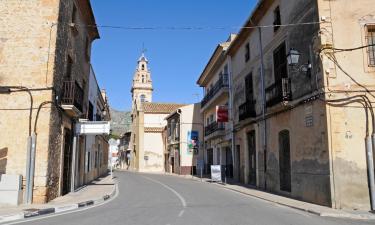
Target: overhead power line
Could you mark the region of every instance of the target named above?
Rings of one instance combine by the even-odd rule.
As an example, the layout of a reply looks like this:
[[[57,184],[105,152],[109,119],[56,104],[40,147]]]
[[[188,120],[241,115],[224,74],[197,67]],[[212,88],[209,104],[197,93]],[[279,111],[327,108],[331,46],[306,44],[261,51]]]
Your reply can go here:
[[[237,30],[244,29],[269,28],[280,27],[302,26],[307,25],[314,25],[324,23],[328,23],[326,22],[307,22],[303,23],[295,23],[276,25],[270,25],[248,26],[131,26],[109,25],[101,25],[95,24],[97,25],[74,24],[80,27],[90,27],[115,29],[130,30],[222,30],[239,29]]]

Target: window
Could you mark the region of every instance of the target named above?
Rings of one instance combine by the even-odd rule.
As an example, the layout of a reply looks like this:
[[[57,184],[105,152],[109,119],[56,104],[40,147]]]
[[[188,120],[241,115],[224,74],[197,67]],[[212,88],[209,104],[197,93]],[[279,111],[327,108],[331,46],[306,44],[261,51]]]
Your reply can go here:
[[[224,69],[223,73],[224,71],[224,75],[228,75],[229,74],[228,65],[226,65],[225,64]]]
[[[253,77],[251,72],[250,74],[245,77],[245,91],[246,101],[249,102],[247,101],[252,101],[253,99]]]
[[[273,25],[275,25],[274,28],[274,32],[275,32],[281,27],[276,25],[281,25],[281,17],[280,10],[279,6],[275,8],[274,13],[274,21]]]
[[[281,82],[282,78],[286,78],[288,77],[287,68],[286,48],[286,47],[285,43],[283,43],[274,51],[273,55],[274,65],[274,71],[275,83]]]
[[[146,101],[146,97],[143,93],[141,96],[140,94],[140,99],[141,103],[144,103]]]
[[[369,46],[367,51],[368,53],[369,66],[374,67],[375,67],[375,25],[371,25],[373,26],[367,26],[367,33],[366,37],[368,46]]]
[[[67,65],[66,76],[66,80],[69,80],[67,81],[71,80],[72,70],[73,61],[72,60],[70,56],[68,56]]]
[[[88,117],[89,121],[94,121],[93,105],[91,102],[89,102]]]
[[[143,74],[142,77],[142,83],[145,83],[145,78]]]
[[[143,63],[141,67],[142,67],[142,69],[143,71],[145,67]]]
[[[75,6],[73,6],[72,14],[72,18],[71,19],[72,23],[75,23],[76,21],[76,16],[77,10]]]
[[[95,162],[94,160],[95,165],[94,163],[96,169],[98,166],[98,153],[96,150],[95,155],[95,160],[94,158]]]
[[[245,62],[248,62],[250,58],[250,45],[248,42],[245,47]]]
[[[71,29],[74,36],[78,34],[78,30],[76,24],[77,13],[77,9],[74,5],[73,8],[71,16],[71,21],[72,25],[71,28],[73,29]]]
[[[213,123],[214,119],[214,115],[212,113],[210,116],[210,124]]]
[[[91,168],[90,165],[91,160],[90,156],[90,152],[88,152],[87,161],[87,171],[89,172]]]

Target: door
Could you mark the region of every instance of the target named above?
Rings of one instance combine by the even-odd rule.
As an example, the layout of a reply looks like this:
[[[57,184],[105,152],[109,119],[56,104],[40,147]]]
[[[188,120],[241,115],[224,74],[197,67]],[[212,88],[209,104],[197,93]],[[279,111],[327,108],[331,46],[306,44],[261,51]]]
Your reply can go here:
[[[236,164],[236,169],[237,179],[240,180],[241,180],[241,164],[240,149],[240,145],[236,145],[236,154],[235,152],[236,158],[235,156]]]
[[[65,128],[64,131],[64,153],[63,172],[63,178],[62,195],[64,195],[70,192],[71,165],[72,149],[71,137],[71,133],[70,130]]]
[[[249,166],[248,168],[249,172],[248,178],[249,180],[249,184],[254,185],[256,185],[256,148],[255,131],[253,130],[247,133],[248,152],[248,156]]]
[[[233,178],[233,161],[231,148],[227,147],[225,150],[226,155],[225,159],[226,157],[226,176],[230,178]]]
[[[211,172],[211,165],[213,165],[213,149],[211,148],[209,149],[207,149],[207,159],[206,170],[209,175]]]
[[[284,191],[291,192],[291,172],[290,151],[290,139],[289,132],[288,130],[284,130],[279,133],[279,160],[280,180],[280,190]]]

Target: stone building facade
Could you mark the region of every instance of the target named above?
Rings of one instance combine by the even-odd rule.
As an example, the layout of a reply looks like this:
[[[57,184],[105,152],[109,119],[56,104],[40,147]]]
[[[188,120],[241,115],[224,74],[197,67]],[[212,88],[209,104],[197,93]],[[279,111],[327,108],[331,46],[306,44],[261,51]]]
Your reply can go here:
[[[195,104],[190,104],[179,108],[164,119],[167,121],[166,130],[167,132],[163,135],[165,139],[164,166],[165,172],[174,173],[182,175],[196,174],[197,164],[197,160],[202,160],[204,156],[203,145],[203,124],[201,123],[202,119],[200,111],[200,102]]]
[[[21,174],[25,179],[26,167],[26,157],[27,139],[35,128],[37,138],[33,202],[38,203],[47,202],[67,192],[70,184],[71,152],[73,129],[74,121],[79,118],[86,118],[88,110],[88,83],[90,68],[91,42],[100,37],[95,26],[85,26],[96,24],[89,0],[32,0],[30,1],[0,1],[0,63],[0,85],[10,87],[11,93],[6,95],[0,94],[0,103],[2,110],[0,114],[0,128],[8,131],[1,134],[0,147],[6,153],[6,162],[3,170],[7,174]],[[37,109],[45,101],[53,103],[46,104],[41,108],[36,127],[34,127]],[[78,141],[80,149],[84,149],[84,139]],[[32,114],[30,118],[30,107]]]
[[[234,161],[237,166],[238,164],[239,154],[234,155],[232,149],[232,113],[228,112],[228,122],[217,122],[217,106],[226,106],[229,110],[230,106],[230,80],[229,73],[231,64],[230,63],[230,58],[225,54],[228,48],[236,36],[231,34],[227,41],[218,45],[202,73],[198,79],[197,84],[203,88],[205,95],[201,102],[201,112],[204,119],[204,144],[205,172],[209,174],[211,165],[221,165],[223,171],[225,171],[225,176],[232,178],[234,174],[233,171],[235,168],[237,175],[239,167],[234,168]]]
[[[373,2],[369,0],[360,0],[348,7],[344,1],[304,0],[289,1],[283,0],[261,0],[244,25],[253,29],[243,28],[227,51],[232,63],[234,120],[235,124],[235,144],[241,153],[241,163],[240,181],[286,196],[335,208],[370,209],[365,140],[374,129],[370,122],[366,123],[365,99],[369,99],[368,103],[374,100],[374,48],[366,45],[373,43],[375,15],[372,9]],[[292,55],[299,57],[299,62],[288,61]]]

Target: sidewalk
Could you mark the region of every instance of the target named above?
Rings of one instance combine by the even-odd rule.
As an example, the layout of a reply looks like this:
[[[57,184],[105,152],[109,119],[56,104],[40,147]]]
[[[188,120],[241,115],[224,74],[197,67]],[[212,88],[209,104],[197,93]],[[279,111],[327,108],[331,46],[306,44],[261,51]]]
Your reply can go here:
[[[112,180],[110,174],[105,177],[99,178],[88,184],[82,187],[74,193],[69,193],[66,195],[57,198],[45,204],[20,205],[18,207],[0,206],[0,223],[32,217],[46,214],[63,212],[73,210],[84,207],[99,204],[107,200],[115,195],[116,191],[116,183]]]
[[[206,175],[204,178],[202,178],[189,175],[176,175],[188,179],[192,179],[197,181],[208,182],[223,188],[237,192],[254,197],[267,201],[281,205],[300,210],[308,212],[319,216],[326,217],[332,217],[354,219],[375,220],[375,213],[365,211],[343,210],[339,210],[306,202],[301,201],[290,198],[267,192],[257,189],[252,186],[239,183],[233,183],[229,184],[212,182]],[[171,174],[165,173],[168,175],[174,175],[176,174]]]

